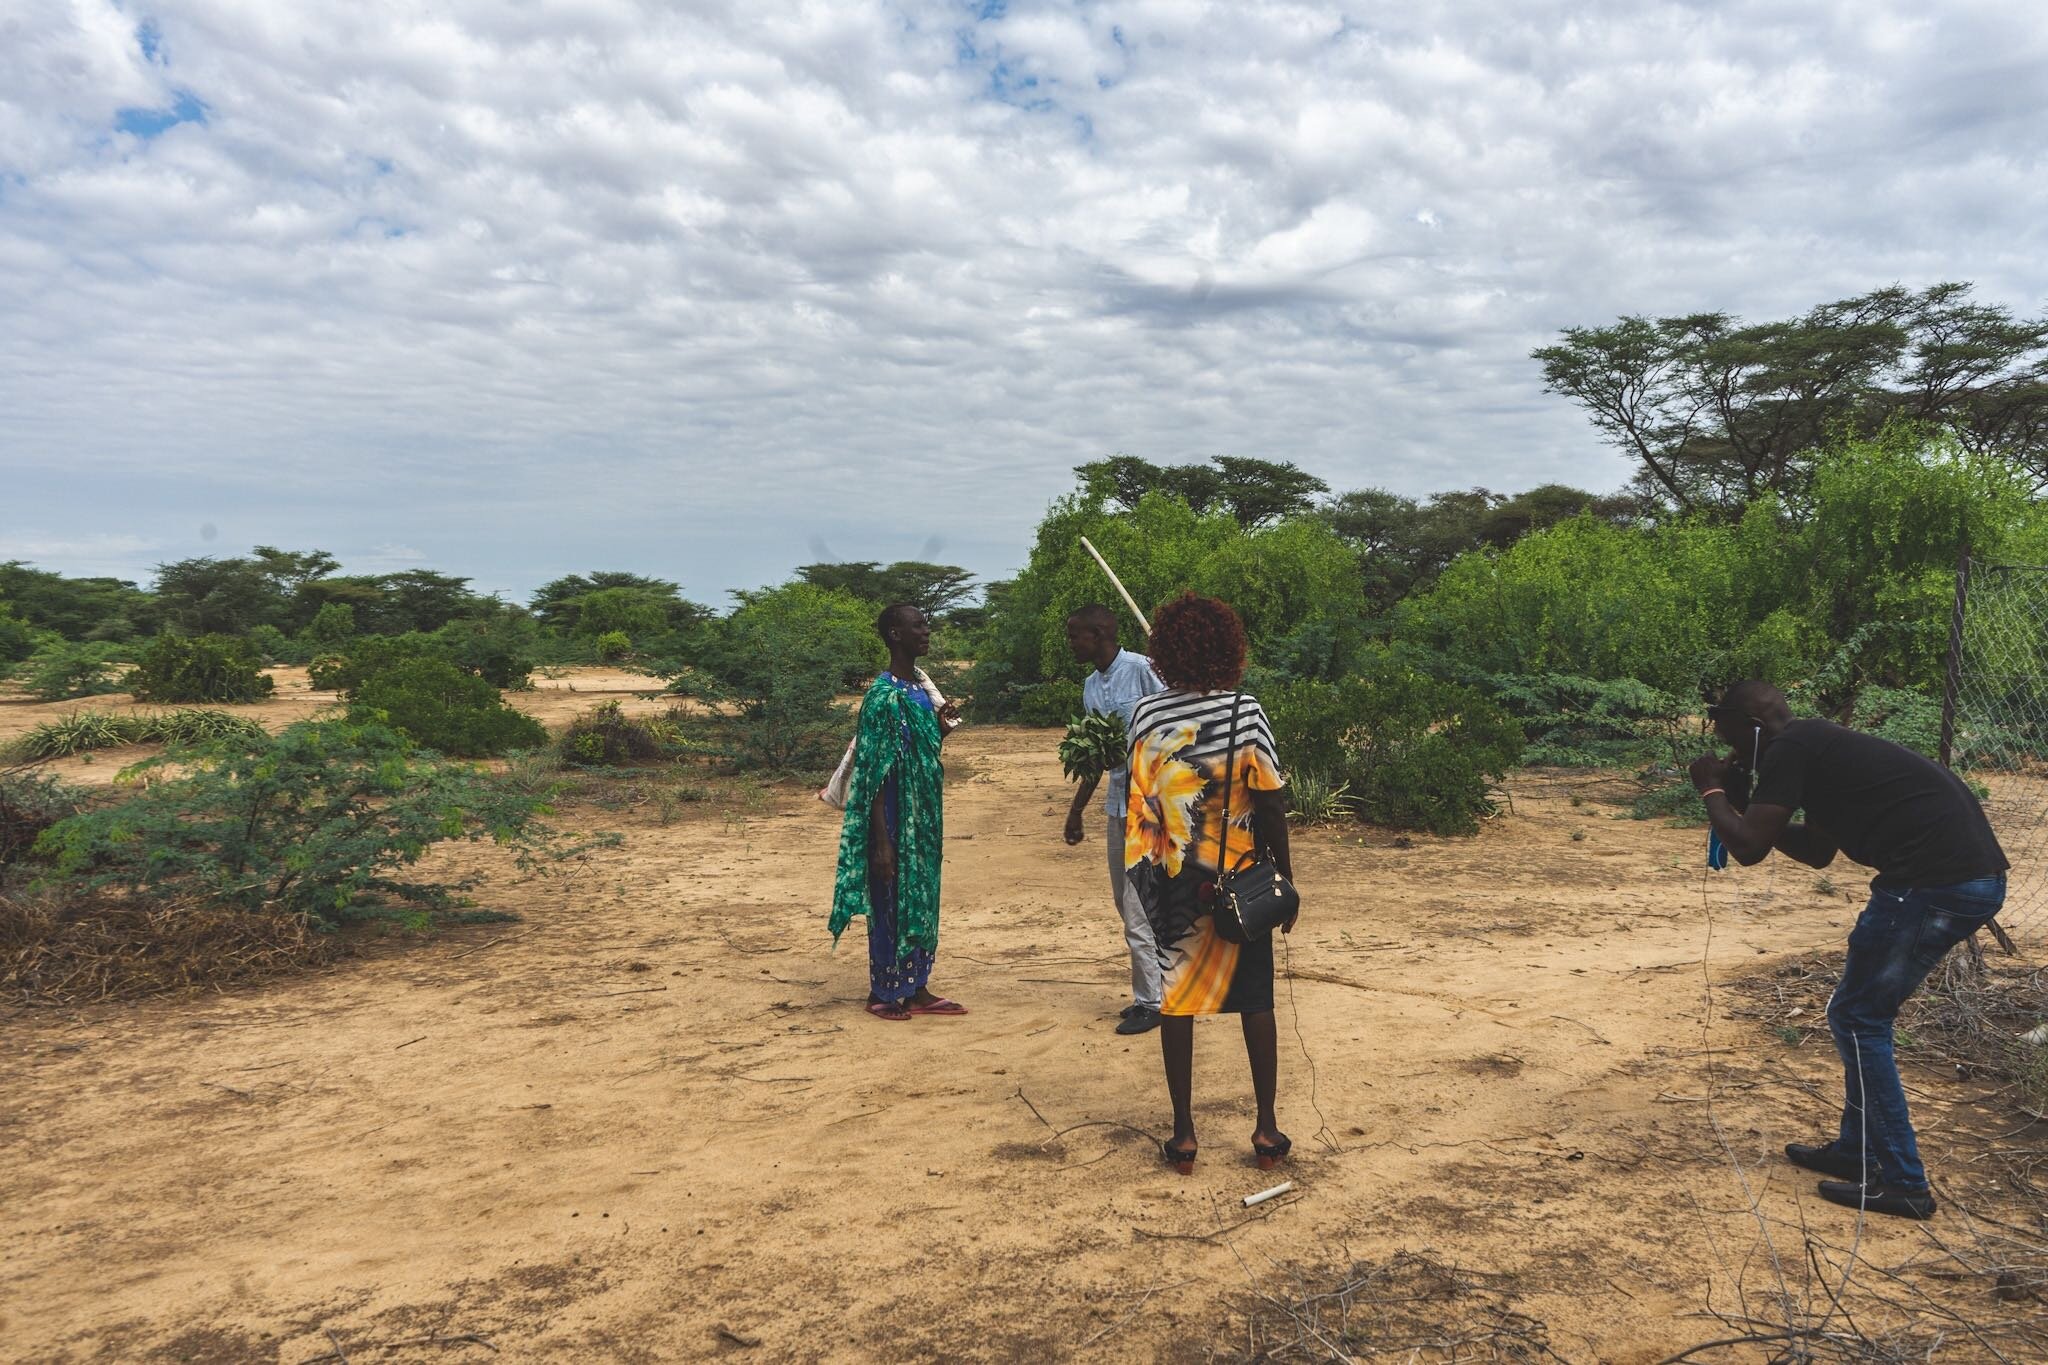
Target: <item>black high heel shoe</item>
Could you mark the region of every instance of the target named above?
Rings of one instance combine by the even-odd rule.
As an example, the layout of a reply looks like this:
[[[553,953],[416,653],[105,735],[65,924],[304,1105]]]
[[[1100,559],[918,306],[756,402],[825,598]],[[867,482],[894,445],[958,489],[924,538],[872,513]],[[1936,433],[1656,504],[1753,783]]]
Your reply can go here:
[[[1175,1146],[1172,1138],[1161,1142],[1160,1148],[1163,1160],[1168,1164],[1174,1166],[1180,1175],[1187,1176],[1192,1175],[1197,1154],[1197,1149],[1192,1147],[1184,1150]]]
[[[1270,1170],[1289,1156],[1292,1147],[1291,1138],[1283,1134],[1277,1143],[1269,1146],[1254,1139],[1253,1144],[1259,1170]]]

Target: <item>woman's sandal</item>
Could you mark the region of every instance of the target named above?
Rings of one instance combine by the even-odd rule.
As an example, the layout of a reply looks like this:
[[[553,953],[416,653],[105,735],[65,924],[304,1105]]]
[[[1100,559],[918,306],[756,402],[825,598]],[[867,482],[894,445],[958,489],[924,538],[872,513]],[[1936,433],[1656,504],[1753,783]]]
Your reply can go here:
[[[909,1014],[915,1015],[960,1016],[969,1013],[967,1008],[949,999],[939,998],[928,1004],[911,1003],[908,1007]]]
[[[879,1019],[894,1021],[908,1021],[911,1017],[911,1012],[900,1004],[876,1001],[866,1004],[866,1011]]]
[[[1253,1146],[1259,1170],[1271,1170],[1289,1155],[1292,1146],[1291,1138],[1283,1134],[1278,1143],[1269,1146],[1254,1139]]]
[[[1172,1139],[1161,1141],[1161,1155],[1166,1163],[1175,1167],[1179,1174],[1186,1176],[1192,1175],[1197,1153],[1195,1148],[1181,1149],[1175,1146]]]

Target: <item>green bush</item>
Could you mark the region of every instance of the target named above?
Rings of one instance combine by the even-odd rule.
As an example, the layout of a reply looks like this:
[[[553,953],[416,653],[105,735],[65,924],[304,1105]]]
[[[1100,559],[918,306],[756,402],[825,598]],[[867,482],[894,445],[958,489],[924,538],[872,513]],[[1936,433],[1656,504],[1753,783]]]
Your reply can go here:
[[[619,766],[656,761],[670,755],[679,745],[674,727],[664,720],[646,720],[625,715],[619,701],[602,702],[573,721],[557,743],[562,761],[581,766]]]
[[[624,630],[611,630],[598,635],[594,641],[594,647],[600,659],[607,661],[615,661],[623,658],[632,651],[632,638]]]
[[[573,851],[538,818],[546,811],[539,798],[519,795],[464,765],[442,761],[387,727],[355,720],[301,722],[276,735],[246,736],[168,752],[130,771],[173,765],[185,774],[159,781],[117,805],[63,819],[40,836],[35,853],[69,889],[114,889],[163,897],[180,896],[223,907],[304,915],[323,925],[390,911],[389,900],[412,906],[411,923],[425,924],[427,911],[451,906],[471,882],[431,882],[399,877],[438,842],[487,839],[517,852],[522,865]]]
[[[1929,758],[1939,759],[1942,709],[1941,702],[1914,690],[1871,686],[1858,694],[1849,722],[1855,727],[1914,750]]]
[[[436,659],[448,662],[499,690],[525,689],[535,663],[537,627],[524,613],[507,612],[494,617],[466,618],[446,623],[432,633],[414,632],[391,636],[363,635],[346,641],[339,650],[318,656],[312,664],[308,680],[316,690],[332,690],[351,697],[366,678],[414,659]]]
[[[82,804],[79,794],[52,777],[36,773],[0,771],[0,874],[24,857],[44,831],[79,811]]]
[[[327,602],[319,607],[301,633],[301,638],[315,653],[342,653],[358,633],[354,608],[349,604],[341,602]]]
[[[735,611],[707,631],[699,665],[676,677],[673,686],[714,704],[715,712],[692,722],[705,732],[708,745],[738,767],[807,770],[834,763],[852,732],[852,718],[836,698],[846,689],[864,690],[886,662],[886,653],[874,629],[872,608],[847,594],[797,581],[772,590],[743,594]]]
[[[424,658],[447,659],[447,651],[441,641],[431,635],[412,632],[394,636],[361,636],[350,642],[342,652],[321,655],[314,660],[309,671],[309,684],[316,690],[339,692],[345,698],[351,697],[366,679],[376,673],[389,671],[406,662]]]
[[[9,755],[21,761],[40,762],[95,750],[140,742],[141,730],[140,717],[130,714],[80,710],[38,725],[16,739],[8,748]]]
[[[539,626],[529,614],[517,608],[502,607],[488,615],[461,619],[445,623],[433,636],[453,663],[502,690],[527,690],[530,686],[530,676],[538,661],[540,651]]]
[[[1357,555],[1321,519],[1301,518],[1247,531],[1229,512],[1196,513],[1185,502],[1160,492],[1146,495],[1129,511],[1114,511],[1100,489],[1056,501],[1039,526],[1029,560],[1015,580],[989,586],[984,624],[965,653],[976,661],[969,685],[975,714],[992,720],[1020,717],[1028,705],[1028,724],[1063,725],[1077,709],[1038,689],[1054,681],[1078,685],[1087,667],[1073,661],[1065,639],[1065,616],[1083,604],[1115,602],[1114,591],[1078,541],[1085,535],[1102,551],[1142,607],[1156,604],[1189,587],[1230,602],[1245,624],[1253,660],[1319,676],[1337,676],[1366,635],[1367,615]],[[1118,611],[1124,645],[1142,651],[1145,634],[1126,612]]]
[[[261,671],[262,661],[254,646],[244,639],[219,635],[184,636],[159,636],[142,653],[136,668],[127,678],[128,688],[138,700],[173,703],[217,703],[252,702],[270,695],[275,684]]]
[[[267,664],[305,664],[311,657],[310,647],[301,641],[295,640],[273,625],[263,624],[250,628],[245,637]]]
[[[1496,674],[1467,679],[1520,723],[1528,740],[1520,761],[1531,766],[1592,767],[1640,766],[1655,761],[1670,761],[1682,751],[1696,752],[1701,745],[1696,718],[1700,706],[1630,679],[1605,681],[1570,675]]]
[[[1515,720],[1475,690],[1434,680],[1404,665],[1387,652],[1367,654],[1364,672],[1333,683],[1309,678],[1281,684],[1262,694],[1283,767],[1326,786],[1345,785],[1361,817],[1376,824],[1448,834],[1473,833],[1481,817],[1493,811],[1492,788],[1516,762],[1523,741]]]
[[[538,747],[548,739],[545,730],[533,719],[506,705],[492,684],[442,658],[418,657],[402,660],[366,678],[352,689],[349,714],[352,720],[385,724],[424,746],[442,754],[465,757],[497,756],[511,750]]]
[[[1669,765],[1653,765],[1638,773],[1635,780],[1641,790],[1629,805],[1629,817],[1638,820],[1662,819],[1677,827],[1705,827],[1708,823],[1704,805],[1693,782],[1683,769]]]
[[[1069,679],[1055,679],[1025,689],[1018,694],[1014,719],[1022,725],[1044,727],[1064,726],[1083,711],[1082,684]]]
[[[37,633],[30,624],[11,614],[4,605],[0,603],[0,677],[4,677],[9,666],[26,659],[37,649]]]
[[[39,700],[53,701],[108,694],[123,690],[123,681],[112,672],[119,657],[127,652],[122,647],[108,644],[55,642],[38,649],[19,670],[22,682],[28,692]]]
[[[193,744],[218,739],[255,737],[265,733],[262,726],[253,720],[216,710],[182,708],[167,712],[111,712],[80,710],[34,727],[9,746],[8,753],[24,761],[39,762],[100,749],[140,743]]]

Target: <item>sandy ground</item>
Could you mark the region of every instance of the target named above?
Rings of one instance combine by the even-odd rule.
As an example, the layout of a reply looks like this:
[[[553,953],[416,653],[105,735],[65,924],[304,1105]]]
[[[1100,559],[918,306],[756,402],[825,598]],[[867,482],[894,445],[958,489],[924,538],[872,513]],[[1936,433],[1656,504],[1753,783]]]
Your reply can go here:
[[[1733,1152],[1790,1260],[1802,1260],[1800,1226],[1845,1249],[1857,1228],[1776,1153],[1831,1126],[1839,1076],[1823,1041],[1788,1047],[1706,987],[1840,941],[1857,905],[1795,867],[1703,878],[1701,834],[1616,818],[1613,783],[1544,774],[1516,779],[1512,809],[1469,840],[1310,831],[1296,845],[1306,910],[1280,992],[1283,1119],[1298,1158],[1270,1178],[1250,1164],[1250,1085],[1233,1023],[1199,1024],[1195,1081],[1203,1151],[1192,1179],[1163,1168],[1147,1138],[1169,1126],[1155,1038],[1112,1033],[1128,977],[1096,836],[1070,850],[1057,837],[1067,796],[1048,732],[969,726],[949,741],[948,846],[938,989],[971,1006],[969,1017],[884,1024],[862,1013],[866,965],[858,928],[836,956],[823,929],[838,817],[794,790],[750,811],[699,804],[667,827],[640,813],[568,812],[575,823],[622,830],[626,844],[569,877],[530,883],[499,871],[482,903],[522,915],[258,990],[0,1018],[0,1357],[12,1360],[400,1360],[1195,1360],[1243,1339],[1243,1306],[1323,1264],[1411,1249],[1503,1276],[1565,1360],[1650,1361],[1725,1333],[1701,1311],[1770,1278]],[[1930,1166],[1949,1191],[1970,1190],[1957,1143],[2014,1124],[1978,1084],[1919,1067],[1908,1072]],[[1928,1249],[1920,1226],[1874,1219],[1860,1230],[1863,1258],[1890,1267]],[[558,723],[606,680],[582,675],[513,700]],[[287,680],[265,719],[290,719],[330,701]],[[1285,1176],[1298,1186],[1251,1220],[1237,1201]],[[1987,1318],[2041,1307],[1997,1304],[1982,1285],[1954,1288]],[[55,709],[0,704],[0,737]],[[482,1333],[491,1344],[399,1345],[434,1334]],[[454,862],[496,868],[488,851],[463,850]],[[1962,1235],[1948,1209],[1930,1231]]]

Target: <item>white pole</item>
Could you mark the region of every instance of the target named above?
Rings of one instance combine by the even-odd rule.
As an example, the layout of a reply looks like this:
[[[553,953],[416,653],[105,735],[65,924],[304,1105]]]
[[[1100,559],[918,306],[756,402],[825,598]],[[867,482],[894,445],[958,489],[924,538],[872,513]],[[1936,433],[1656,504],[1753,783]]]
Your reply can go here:
[[[1279,1185],[1263,1191],[1244,1197],[1242,1201],[1243,1206],[1248,1208],[1291,1191],[1295,1188],[1293,1181],[1286,1181]]]
[[[1146,616],[1100,553],[1086,536],[1082,536],[1079,541],[1109,579],[1136,618],[1149,641],[1150,628]]]

